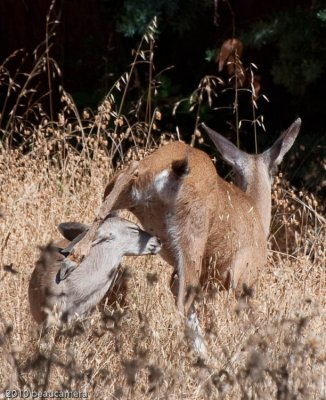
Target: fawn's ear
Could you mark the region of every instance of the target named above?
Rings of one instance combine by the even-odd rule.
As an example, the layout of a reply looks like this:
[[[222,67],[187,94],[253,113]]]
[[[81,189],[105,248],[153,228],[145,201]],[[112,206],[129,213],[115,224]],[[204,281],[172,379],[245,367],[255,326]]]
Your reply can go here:
[[[283,158],[293,145],[294,142],[300,130],[301,124],[301,119],[299,118],[292,123],[290,127],[281,134],[281,135],[270,148],[263,153],[264,158],[269,162],[269,170],[272,171],[282,162]]]
[[[86,229],[72,240],[67,247],[59,251],[65,257],[69,256],[72,253],[75,246],[78,242],[82,240],[88,231],[88,229]]]
[[[240,172],[244,169],[247,162],[248,156],[247,154],[239,149],[231,142],[226,138],[217,132],[208,127],[204,123],[200,126],[202,126],[209,136],[213,142],[216,148],[222,157],[224,161],[225,161],[235,170]]]
[[[60,268],[56,276],[56,283],[58,284],[63,280],[65,280],[76,268],[77,266],[78,265],[66,258],[61,262]]]
[[[73,251],[74,247],[79,241],[83,239],[87,232],[88,232],[89,227],[85,225],[83,226],[88,228],[82,231],[79,235],[75,237],[67,247],[59,251],[65,258],[61,263],[60,268],[57,274],[56,278],[56,282],[59,283],[63,280],[67,278],[70,274],[77,266],[78,265],[67,258]]]
[[[58,225],[58,229],[60,233],[64,236],[64,238],[72,242],[75,238],[89,229],[89,225],[84,224],[76,222],[65,222]]]

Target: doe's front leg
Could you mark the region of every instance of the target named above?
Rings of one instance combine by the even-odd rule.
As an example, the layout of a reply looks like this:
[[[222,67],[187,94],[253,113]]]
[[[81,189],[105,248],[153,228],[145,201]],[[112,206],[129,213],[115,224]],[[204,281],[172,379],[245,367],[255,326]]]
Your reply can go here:
[[[191,244],[191,248],[188,246],[183,248],[182,256],[179,261],[178,270],[179,288],[178,292],[177,305],[178,309],[186,319],[187,332],[192,342],[192,345],[194,352],[204,358],[207,358],[207,350],[205,345],[204,336],[197,317],[195,306],[195,299],[200,289],[200,280],[204,247],[201,240],[197,239]]]

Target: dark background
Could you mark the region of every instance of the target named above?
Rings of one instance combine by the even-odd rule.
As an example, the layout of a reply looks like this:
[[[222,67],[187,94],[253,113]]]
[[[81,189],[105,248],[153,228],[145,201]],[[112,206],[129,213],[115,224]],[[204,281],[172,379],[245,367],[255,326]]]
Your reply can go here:
[[[270,2],[258,0],[187,0],[138,0],[57,0],[54,4],[49,0],[0,0],[0,64],[17,49],[24,49],[28,52],[21,67],[28,71],[33,62],[33,51],[46,38],[46,17],[59,22],[48,25],[48,29],[56,33],[51,40],[51,55],[59,65],[62,74],[54,76],[53,93],[55,113],[60,109],[60,94],[58,89],[61,84],[72,96],[81,111],[85,107],[96,108],[114,82],[128,67],[132,59],[132,52],[153,16],[158,15],[158,30],[154,61],[157,73],[167,67],[174,66],[163,74],[161,89],[155,101],[163,112],[160,129],[172,129],[177,123],[186,141],[193,130],[194,117],[185,112],[172,116],[172,109],[175,102],[185,97],[189,97],[205,74],[218,74],[214,53],[227,38],[238,37],[243,41],[245,50],[242,61],[247,68],[251,62],[258,66],[261,79],[261,92],[267,96],[270,102],[258,102],[268,134],[261,133],[259,144],[262,150],[299,115],[303,119],[303,125],[293,162],[292,179],[296,183],[320,190],[325,183],[325,174],[322,163],[325,156],[325,130],[324,115],[326,111],[325,93],[326,85],[326,1],[276,0]],[[206,111],[201,119],[232,138],[226,121],[231,115]],[[244,147],[252,151],[251,135],[244,132]],[[244,97],[241,109],[245,115],[249,108],[248,99]],[[141,83],[146,81],[146,74],[139,68],[139,79]],[[221,102],[233,103],[231,98],[222,98]],[[14,61],[9,64],[12,69],[17,68]],[[44,91],[49,89],[44,82]],[[53,11],[48,14],[52,3]]]

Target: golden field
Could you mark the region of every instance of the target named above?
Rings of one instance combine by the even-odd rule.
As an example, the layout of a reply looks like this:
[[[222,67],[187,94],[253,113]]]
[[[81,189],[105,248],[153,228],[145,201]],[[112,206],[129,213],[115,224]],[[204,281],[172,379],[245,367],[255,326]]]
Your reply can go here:
[[[92,399],[304,399],[326,399],[326,330],[325,221],[322,216],[322,209],[312,195],[296,192],[290,189],[283,178],[278,177],[273,188],[273,213],[268,264],[258,279],[253,296],[236,300],[233,294],[217,290],[213,287],[199,296],[197,308],[209,350],[209,360],[199,360],[192,351],[181,317],[177,314],[169,284],[172,268],[156,256],[124,258],[123,265],[128,286],[126,300],[103,304],[89,316],[79,321],[71,328],[45,330],[38,326],[30,316],[27,292],[29,280],[42,246],[60,237],[56,227],[60,222],[72,220],[91,223],[101,202],[105,186],[113,172],[110,160],[93,139],[93,155],[80,154],[67,147],[64,158],[49,156],[49,148],[39,145],[38,150],[25,155],[18,150],[9,150],[2,146],[0,156],[0,258],[1,265],[0,318],[0,390],[15,389],[40,391],[73,390],[86,393]]]

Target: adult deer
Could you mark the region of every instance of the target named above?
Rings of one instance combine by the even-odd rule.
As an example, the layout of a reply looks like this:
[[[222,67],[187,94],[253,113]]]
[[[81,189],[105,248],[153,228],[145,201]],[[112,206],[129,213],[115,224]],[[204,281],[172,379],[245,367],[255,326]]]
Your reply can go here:
[[[174,267],[178,276],[177,306],[180,312],[188,316],[188,325],[198,332],[194,344],[199,352],[204,351],[200,331],[193,306],[195,294],[193,289],[199,286],[209,263],[213,262],[222,286],[234,289],[237,294],[241,293],[244,284],[251,285],[257,277],[258,271],[266,264],[266,248],[271,216],[271,186],[273,173],[293,144],[301,126],[301,120],[297,119],[276,141],[271,148],[261,154],[250,155],[240,150],[224,137],[204,125],[203,126],[225,161],[233,167],[236,177],[237,187],[223,180],[218,174],[210,158],[203,152],[180,142],[174,142],[160,148],[140,162],[132,164],[110,181],[105,191],[105,199],[92,229],[95,231],[107,214],[113,210],[127,209],[133,212],[147,231],[159,236],[162,242],[161,256]],[[76,248],[75,259],[87,254],[92,236],[91,230]]]
[[[158,238],[143,231],[135,224],[125,219],[108,216],[98,229],[92,242],[90,252],[77,269],[65,256],[70,254],[74,247],[85,235],[89,228],[87,225],[76,223],[65,223],[59,225],[59,230],[67,240],[68,245],[65,249],[49,246],[42,250],[41,257],[37,262],[29,283],[29,299],[31,312],[35,320],[39,323],[43,322],[49,312],[55,309],[61,317],[62,321],[70,321],[77,315],[83,315],[93,308],[104,296],[110,287],[115,277],[117,269],[124,255],[138,255],[155,254],[160,251],[161,245]]]

